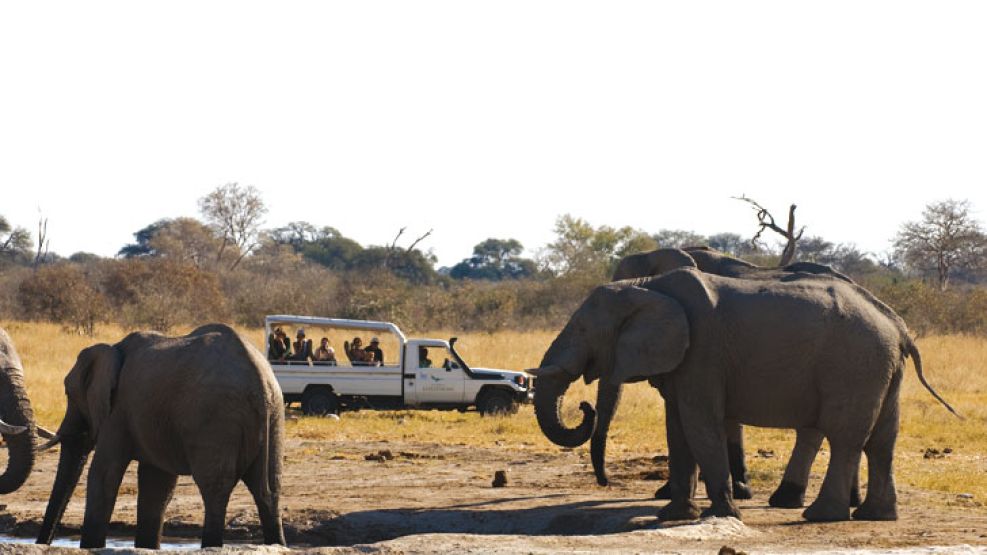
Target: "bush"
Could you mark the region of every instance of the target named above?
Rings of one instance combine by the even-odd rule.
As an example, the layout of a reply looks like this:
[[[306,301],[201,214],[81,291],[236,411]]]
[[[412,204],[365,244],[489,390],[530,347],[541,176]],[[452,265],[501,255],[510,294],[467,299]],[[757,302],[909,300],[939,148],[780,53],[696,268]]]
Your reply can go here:
[[[24,314],[30,320],[58,322],[76,331],[92,336],[95,331],[96,323],[106,321],[108,314],[108,306],[107,299],[99,289],[94,286],[83,267],[70,263],[61,263],[49,266],[43,266],[24,279],[18,287],[18,298]]]

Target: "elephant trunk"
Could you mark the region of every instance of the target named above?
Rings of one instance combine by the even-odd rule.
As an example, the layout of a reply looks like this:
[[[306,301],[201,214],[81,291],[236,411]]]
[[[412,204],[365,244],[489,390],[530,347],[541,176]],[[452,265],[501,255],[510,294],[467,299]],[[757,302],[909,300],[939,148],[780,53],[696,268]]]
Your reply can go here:
[[[18,368],[11,367],[0,370],[0,420],[14,427],[24,427],[28,429],[15,434],[3,433],[3,438],[8,447],[8,464],[0,478],[0,495],[15,491],[24,483],[31,472],[35,459],[34,445],[35,441],[35,418],[23,382],[23,372]]]
[[[591,448],[591,459],[598,484],[606,487],[609,483],[606,473],[605,464],[606,443],[610,423],[618,405],[621,391],[621,384],[609,383],[601,380],[598,391],[597,410],[598,414],[595,428],[592,435]]]
[[[50,544],[54,538],[55,532],[74,490],[78,483],[92,446],[87,434],[79,431],[78,425],[72,427],[70,420],[79,419],[78,415],[73,419],[71,413],[67,413],[66,418],[59,430],[57,435],[61,438],[61,453],[56,475],[42,525],[36,543],[41,544]]]
[[[538,423],[545,436],[551,441],[559,446],[572,448],[580,446],[589,440],[594,428],[596,417],[595,411],[591,405],[585,401],[580,404],[580,409],[584,412],[582,421],[576,428],[568,428],[562,421],[560,410],[564,395],[572,380],[566,376],[546,377],[536,379],[535,386],[534,407]]]

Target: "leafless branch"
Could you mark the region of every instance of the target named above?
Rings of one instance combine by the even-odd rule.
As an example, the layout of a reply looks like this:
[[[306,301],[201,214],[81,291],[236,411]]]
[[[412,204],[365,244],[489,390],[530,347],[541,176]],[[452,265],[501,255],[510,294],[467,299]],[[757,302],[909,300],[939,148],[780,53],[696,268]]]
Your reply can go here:
[[[803,236],[805,225],[795,233],[795,211],[797,207],[795,204],[790,205],[787,229],[783,229],[777,225],[774,218],[768,210],[751,198],[742,195],[733,198],[750,204],[757,214],[759,228],[751,241],[753,247],[757,249],[757,243],[765,229],[769,229],[783,236],[787,241],[783,250],[779,266],[785,266],[791,263],[795,256],[797,241]]]
[[[399,230],[391,244],[389,248],[390,252],[396,249],[397,242],[407,229],[406,227],[403,227],[399,229]]]
[[[43,260],[47,259],[50,242],[47,236],[47,223],[48,219],[39,214],[38,233],[38,242],[36,254],[34,261],[34,267],[36,270]]]
[[[431,235],[434,229],[430,229],[430,230],[418,238],[408,247],[406,252],[410,253],[415,247],[419,243],[426,238]]]

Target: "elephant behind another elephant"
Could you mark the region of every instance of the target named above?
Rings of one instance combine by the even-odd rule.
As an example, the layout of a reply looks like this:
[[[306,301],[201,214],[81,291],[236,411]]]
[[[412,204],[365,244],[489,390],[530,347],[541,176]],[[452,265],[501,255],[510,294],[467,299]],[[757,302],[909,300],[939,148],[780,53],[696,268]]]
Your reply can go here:
[[[284,414],[282,393],[264,356],[228,326],[216,324],[200,327],[184,337],[167,337],[156,333],[134,332],[115,345],[97,344],[82,351],[64,383],[68,399],[65,417],[54,439],[46,447],[62,442],[57,473],[37,543],[50,543],[90,452],[96,450],[87,480],[86,506],[81,535],[82,548],[103,547],[121,480],[131,461],[138,461],[138,502],[135,547],[159,548],[164,511],[171,498],[178,475],[192,475],[205,505],[202,547],[222,545],[227,504],[234,486],[242,479],[258,506],[265,544],[285,544],[279,508],[282,466]]]

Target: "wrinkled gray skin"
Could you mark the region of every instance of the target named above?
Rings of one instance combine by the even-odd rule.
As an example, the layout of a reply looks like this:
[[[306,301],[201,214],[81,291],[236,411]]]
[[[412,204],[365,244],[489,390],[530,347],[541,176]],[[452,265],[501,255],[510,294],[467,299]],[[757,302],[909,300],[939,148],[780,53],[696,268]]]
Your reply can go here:
[[[919,354],[900,319],[889,318],[852,284],[832,277],[795,274],[784,280],[734,279],[703,273],[693,266],[645,279],[626,281],[598,287],[575,313],[545,354],[536,374],[535,413],[542,431],[552,442],[570,447],[582,444],[595,433],[605,437],[622,383],[647,380],[658,388],[666,402],[666,427],[670,456],[671,502],[658,513],[662,520],[693,519],[700,515],[693,498],[697,464],[702,471],[711,505],[702,515],[740,517],[731,495],[725,426],[728,420],[756,426],[819,430],[830,442],[832,459],[818,498],[802,513],[809,521],[847,520],[850,516],[850,492],[862,451],[868,455],[868,496],[852,515],[857,519],[890,520],[897,518],[895,489],[891,463],[898,426],[898,395],[906,355],[912,357],[923,385]],[[597,403],[600,416],[584,401],[584,420],[572,430],[564,425],[558,410],[569,383],[581,377],[588,382],[600,379]]]
[[[178,475],[191,475],[199,489],[205,508],[202,547],[222,546],[228,498],[238,481],[243,480],[257,504],[266,544],[285,544],[278,503],[281,486],[284,417],[281,391],[264,356],[226,325],[213,324],[200,327],[182,338],[144,332],[132,333],[116,345],[98,344],[83,350],[64,381],[68,400],[65,417],[52,443],[61,441],[61,453],[57,473],[37,543],[50,543],[91,450],[95,451],[87,482],[86,506],[81,534],[81,548],[103,547],[121,480],[131,461],[138,460],[138,502],[135,547],[159,548],[164,511],[172,496]]]
[[[705,247],[689,247],[684,249],[667,248],[626,256],[618,263],[612,281],[655,276],[680,267],[696,266],[701,271],[722,276],[774,280],[790,277],[797,272],[829,276],[851,283],[851,279],[825,265],[801,261],[782,268],[764,268]],[[822,433],[813,429],[798,430],[796,443],[780,485],[768,500],[773,507],[794,508],[803,506],[812,464],[823,440]],[[752,495],[749,487],[744,453],[742,425],[728,421],[726,431],[733,492],[735,499],[749,499]],[[593,437],[594,468],[600,485],[608,484],[603,464],[606,438]],[[851,507],[860,504],[859,480],[854,480],[851,492]],[[670,499],[669,483],[665,483],[655,494],[657,499]]]
[[[0,430],[8,450],[8,466],[0,476],[0,494],[10,493],[16,490],[24,483],[31,472],[35,460],[34,445],[34,437],[36,432],[34,414],[25,390],[22,365],[11,338],[4,329],[0,327]]]

